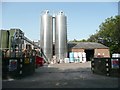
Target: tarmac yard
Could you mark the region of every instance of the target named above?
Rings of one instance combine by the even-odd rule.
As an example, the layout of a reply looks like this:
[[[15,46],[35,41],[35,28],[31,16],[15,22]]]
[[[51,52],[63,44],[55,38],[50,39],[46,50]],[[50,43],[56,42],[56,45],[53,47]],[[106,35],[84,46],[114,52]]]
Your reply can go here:
[[[33,75],[25,77],[21,79],[15,80],[3,80],[2,82],[2,86],[3,90],[5,88],[120,88],[119,86],[120,84],[120,78],[114,77],[110,77],[99,75],[93,74],[91,70],[91,61],[84,63],[70,63],[54,64],[44,65],[43,67],[39,67]]]

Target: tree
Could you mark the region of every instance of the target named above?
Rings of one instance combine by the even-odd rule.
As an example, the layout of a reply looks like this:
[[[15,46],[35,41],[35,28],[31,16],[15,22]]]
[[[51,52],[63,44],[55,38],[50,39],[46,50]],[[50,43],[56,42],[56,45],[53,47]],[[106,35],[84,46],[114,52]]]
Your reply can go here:
[[[98,42],[103,44],[109,47],[112,54],[113,53],[117,53],[115,52],[120,53],[120,15],[117,16],[113,17],[111,17],[104,20],[106,21],[102,23],[99,27],[99,28],[98,32],[93,35],[91,35],[88,39],[88,41],[94,42]]]

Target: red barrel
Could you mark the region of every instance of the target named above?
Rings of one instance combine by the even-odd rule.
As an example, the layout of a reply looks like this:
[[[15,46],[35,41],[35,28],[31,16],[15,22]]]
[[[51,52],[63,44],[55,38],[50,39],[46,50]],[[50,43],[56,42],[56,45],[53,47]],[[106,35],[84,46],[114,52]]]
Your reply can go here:
[[[44,63],[44,59],[42,57],[36,56],[36,67],[44,66],[43,65]]]

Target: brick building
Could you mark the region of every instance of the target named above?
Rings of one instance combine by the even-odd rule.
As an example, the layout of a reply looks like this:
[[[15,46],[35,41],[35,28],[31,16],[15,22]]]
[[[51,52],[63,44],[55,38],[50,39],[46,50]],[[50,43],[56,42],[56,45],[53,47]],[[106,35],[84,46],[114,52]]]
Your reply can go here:
[[[109,47],[107,47],[99,43],[93,42],[83,42],[75,43],[69,42],[68,45],[68,53],[71,52],[85,52],[86,54],[87,61],[91,60],[89,59],[91,58],[99,56],[97,55],[104,57],[110,57],[110,54]],[[68,56],[69,58],[69,55]]]

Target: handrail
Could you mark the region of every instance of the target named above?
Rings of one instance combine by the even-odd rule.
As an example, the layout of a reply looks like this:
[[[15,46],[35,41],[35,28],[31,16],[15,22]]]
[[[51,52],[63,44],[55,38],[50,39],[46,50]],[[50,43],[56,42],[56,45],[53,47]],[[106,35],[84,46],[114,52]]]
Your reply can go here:
[[[40,49],[40,53],[44,58],[45,62],[48,62],[49,63],[48,59],[42,50],[41,47],[40,48],[37,44],[36,46],[35,43],[30,40],[26,37],[24,35],[23,39],[34,46]]]
[[[49,63],[48,59],[42,50],[41,48],[41,51],[40,51],[42,55],[43,56],[45,61]]]

